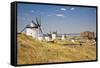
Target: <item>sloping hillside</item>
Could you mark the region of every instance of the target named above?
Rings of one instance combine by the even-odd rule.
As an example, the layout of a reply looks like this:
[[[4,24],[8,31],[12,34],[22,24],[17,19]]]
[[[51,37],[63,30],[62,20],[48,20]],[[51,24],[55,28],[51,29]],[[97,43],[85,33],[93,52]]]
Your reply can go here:
[[[63,62],[78,61],[91,60],[95,60],[96,58],[96,50],[95,45],[91,46],[91,45],[88,44],[90,43],[85,43],[81,46],[77,45],[73,46],[68,45],[70,46],[65,45],[67,46],[63,45],[54,43],[42,42],[39,41],[34,39],[31,37],[29,37],[24,34],[18,34],[17,40],[18,38],[17,52],[18,50],[17,55],[17,64],[31,64],[46,63],[59,62]]]

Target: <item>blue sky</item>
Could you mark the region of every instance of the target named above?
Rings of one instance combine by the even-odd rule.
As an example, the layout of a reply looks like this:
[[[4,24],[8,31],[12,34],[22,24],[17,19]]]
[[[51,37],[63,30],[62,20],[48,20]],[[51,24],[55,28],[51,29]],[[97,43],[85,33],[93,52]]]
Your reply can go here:
[[[42,29],[44,33],[55,32],[53,31],[58,31],[58,33],[79,33],[83,31],[91,31],[96,32],[96,8],[88,7],[83,7],[69,6],[49,5],[29,4],[25,4],[19,3],[17,7],[17,20],[18,28],[18,32],[20,32],[25,26],[26,25],[31,23],[32,19],[35,20],[35,18],[41,16]]]

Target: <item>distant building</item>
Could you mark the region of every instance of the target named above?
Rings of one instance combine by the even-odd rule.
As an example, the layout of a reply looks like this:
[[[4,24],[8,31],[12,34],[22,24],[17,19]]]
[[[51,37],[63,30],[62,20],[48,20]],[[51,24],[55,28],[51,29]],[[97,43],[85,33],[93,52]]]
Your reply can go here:
[[[38,38],[38,40],[43,41],[44,40],[44,36],[43,35],[39,35]]]
[[[66,34],[63,34],[61,37],[62,40],[65,40],[66,38]]]
[[[71,41],[74,42],[76,41],[72,39]]]
[[[95,37],[95,33],[94,32],[86,31],[84,32],[82,32],[81,31],[80,36],[86,39],[94,39]]]
[[[51,39],[51,34],[44,34],[44,38],[46,41],[50,41]]]
[[[52,40],[55,40],[57,36],[57,32],[53,32],[52,35]]]

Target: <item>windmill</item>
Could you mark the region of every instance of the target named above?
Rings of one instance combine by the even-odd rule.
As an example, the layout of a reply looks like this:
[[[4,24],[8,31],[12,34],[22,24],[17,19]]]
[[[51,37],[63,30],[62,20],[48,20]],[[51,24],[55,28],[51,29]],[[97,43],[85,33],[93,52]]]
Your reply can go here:
[[[31,23],[25,26],[25,27],[21,32],[21,33],[25,30],[26,31],[26,35],[31,36],[34,38],[37,38],[39,33],[43,34],[43,32],[41,28],[41,16],[38,20],[37,16],[35,22],[33,19]]]

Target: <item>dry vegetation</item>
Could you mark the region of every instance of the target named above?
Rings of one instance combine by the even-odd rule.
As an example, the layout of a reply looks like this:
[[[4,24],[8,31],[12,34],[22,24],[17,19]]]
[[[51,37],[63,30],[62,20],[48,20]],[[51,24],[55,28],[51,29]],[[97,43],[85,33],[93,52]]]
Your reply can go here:
[[[96,60],[96,47],[95,45],[91,45],[91,43],[83,43],[82,46],[78,45],[78,43],[77,41],[77,45],[63,45],[63,43],[67,43],[69,42],[58,43],[60,42],[56,43],[53,43],[43,42],[36,40],[31,37],[29,37],[23,34],[18,34],[17,40],[18,38],[17,52],[18,50],[17,55],[17,64],[34,64],[43,63],[47,63],[62,62],[66,62],[77,61],[92,60]]]

